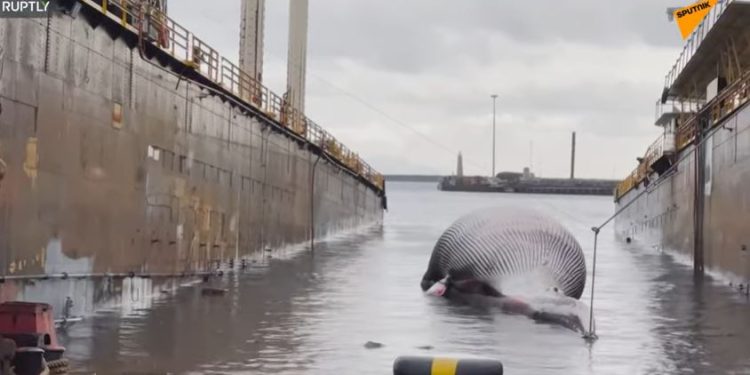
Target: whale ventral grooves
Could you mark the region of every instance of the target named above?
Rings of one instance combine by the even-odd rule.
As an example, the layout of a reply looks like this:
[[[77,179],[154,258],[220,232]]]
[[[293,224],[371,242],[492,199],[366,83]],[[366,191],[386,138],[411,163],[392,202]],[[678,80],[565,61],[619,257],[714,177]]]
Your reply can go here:
[[[492,208],[478,211],[460,218],[441,235],[435,246],[421,284],[422,289],[426,290],[439,281],[473,293],[488,294],[503,292],[502,287],[495,291],[497,284],[492,282],[507,276],[541,275],[550,290],[558,291],[569,297],[579,299],[582,295],[586,280],[586,267],[583,251],[573,236],[559,223],[534,211],[514,208]],[[491,292],[481,288],[491,288]]]

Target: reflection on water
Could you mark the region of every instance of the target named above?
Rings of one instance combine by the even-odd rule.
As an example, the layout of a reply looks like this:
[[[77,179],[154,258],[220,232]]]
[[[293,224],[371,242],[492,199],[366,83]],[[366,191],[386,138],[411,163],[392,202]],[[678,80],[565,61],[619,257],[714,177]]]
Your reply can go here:
[[[305,253],[255,266],[242,273],[210,281],[211,285],[229,289],[225,296],[201,297],[200,286],[182,288],[139,309],[103,311],[70,328],[61,337],[77,370],[101,372],[256,373],[276,374],[331,373],[389,374],[394,357],[409,354],[442,354],[489,357],[503,360],[508,374],[579,373],[621,374],[640,373],[750,373],[750,304],[745,297],[710,280],[695,283],[690,268],[677,264],[665,254],[616,241],[610,227],[600,234],[596,308],[597,329],[600,339],[590,347],[576,334],[564,328],[540,324],[519,316],[510,316],[423,296],[419,284],[436,238],[458,216],[488,205],[524,205],[543,211],[561,221],[578,238],[591,261],[592,227],[613,212],[610,198],[527,195],[449,193],[436,191],[433,184],[389,184],[390,209],[383,226],[316,245],[316,254]],[[381,349],[365,349],[367,340],[385,344]]]

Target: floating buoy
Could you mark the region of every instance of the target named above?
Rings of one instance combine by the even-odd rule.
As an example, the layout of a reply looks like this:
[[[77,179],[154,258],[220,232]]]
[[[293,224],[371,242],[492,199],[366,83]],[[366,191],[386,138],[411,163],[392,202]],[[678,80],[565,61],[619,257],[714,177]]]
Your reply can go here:
[[[482,359],[458,359],[452,358],[430,357],[403,356],[396,359],[393,366],[393,375],[503,375],[503,366],[501,362],[496,360]]]

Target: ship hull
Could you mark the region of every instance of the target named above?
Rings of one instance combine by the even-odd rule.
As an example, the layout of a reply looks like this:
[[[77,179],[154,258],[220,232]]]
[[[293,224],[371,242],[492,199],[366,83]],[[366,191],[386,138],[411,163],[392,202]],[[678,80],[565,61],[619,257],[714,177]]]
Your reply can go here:
[[[679,153],[676,165],[662,176],[650,175],[648,185],[643,182],[622,196],[616,203],[616,210],[621,211],[615,218],[616,232],[624,239],[628,238],[644,246],[673,253],[695,266],[699,271],[706,270],[738,284],[746,283],[750,277],[750,176],[750,107],[746,104],[712,128],[700,146],[691,145]]]
[[[305,242],[338,231],[382,222],[384,192],[335,162],[318,148],[286,130],[269,118],[243,109],[215,92],[204,90],[169,67],[177,61],[143,59],[125,30],[104,26],[108,20],[93,22],[81,12],[76,16],[59,14],[46,19],[0,19],[0,168],[5,169],[0,184],[0,266],[6,283],[0,285],[2,300],[27,299],[28,285],[11,281],[53,276],[100,277],[107,274],[145,276],[196,275],[239,264],[241,259],[258,258],[268,250]],[[40,297],[51,293],[60,301],[65,292],[32,293]]]

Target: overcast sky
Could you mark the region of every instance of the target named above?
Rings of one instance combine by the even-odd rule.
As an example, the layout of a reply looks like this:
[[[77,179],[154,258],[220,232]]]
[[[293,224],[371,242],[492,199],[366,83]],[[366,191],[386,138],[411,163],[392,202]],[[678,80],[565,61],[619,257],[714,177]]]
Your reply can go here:
[[[529,164],[539,176],[566,176],[569,172],[570,132],[577,131],[577,176],[585,177],[622,178],[636,166],[636,159],[660,133],[654,125],[654,105],[661,92],[664,77],[683,47],[677,26],[667,20],[666,8],[689,4],[686,0],[570,1],[438,0],[310,0],[307,114],[384,173],[446,174],[455,172],[457,152],[463,151],[466,174],[489,174],[491,166],[492,103],[490,94],[497,93],[497,170],[519,171]],[[240,0],[170,0],[171,16],[234,61],[238,60]],[[264,83],[280,95],[285,89],[289,0],[267,0],[266,21]],[[407,125],[430,137],[426,139],[401,124]]]

